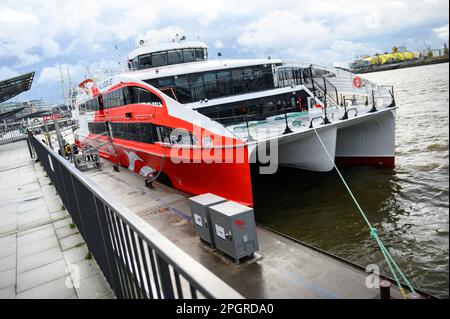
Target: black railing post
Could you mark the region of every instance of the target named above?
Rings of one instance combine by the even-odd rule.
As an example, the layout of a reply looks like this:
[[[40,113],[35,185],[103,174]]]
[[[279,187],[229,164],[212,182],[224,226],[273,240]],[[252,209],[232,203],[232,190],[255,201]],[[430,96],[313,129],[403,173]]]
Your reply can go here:
[[[289,128],[288,124],[288,120],[287,115],[286,108],[284,108],[285,126],[285,130],[283,134],[288,134],[294,132]]]
[[[324,106],[324,124],[329,124],[331,123],[328,118],[327,115],[327,89],[325,77],[324,79],[323,77],[324,81],[324,102],[323,100]]]
[[[161,256],[157,256],[156,261],[157,261],[158,267],[160,274],[160,279],[164,296],[165,299],[174,299],[174,294],[171,277],[170,272],[168,265]]]
[[[390,103],[389,107],[394,107],[396,106],[396,102],[394,92],[394,86],[391,86],[391,91],[389,91],[389,92],[391,96],[391,105]]]
[[[368,112],[371,113],[377,112],[376,104],[375,99],[374,90],[372,90],[372,109]]]
[[[245,117],[246,122],[246,126],[248,135],[248,142],[254,141],[254,140],[250,133],[248,120],[248,116]]]
[[[344,120],[348,119],[347,108],[345,97],[343,98],[344,114],[340,119],[340,120]],[[342,99],[341,102],[342,104]]]

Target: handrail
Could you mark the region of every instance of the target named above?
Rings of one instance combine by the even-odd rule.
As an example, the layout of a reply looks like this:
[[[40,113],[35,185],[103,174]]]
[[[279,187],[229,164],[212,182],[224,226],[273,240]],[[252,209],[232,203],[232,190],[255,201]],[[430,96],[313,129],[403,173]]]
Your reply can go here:
[[[197,291],[207,298],[243,298],[240,294],[191,257],[116,199],[108,195],[93,182],[46,145],[32,136],[30,131],[29,138],[39,158],[61,197],[62,201],[69,212],[108,282],[118,298],[175,298],[175,291],[178,298],[183,298],[183,292],[179,283],[180,274],[189,284],[192,298],[197,298]],[[172,267],[174,271],[172,276],[168,267]],[[173,282],[177,283],[175,288]]]

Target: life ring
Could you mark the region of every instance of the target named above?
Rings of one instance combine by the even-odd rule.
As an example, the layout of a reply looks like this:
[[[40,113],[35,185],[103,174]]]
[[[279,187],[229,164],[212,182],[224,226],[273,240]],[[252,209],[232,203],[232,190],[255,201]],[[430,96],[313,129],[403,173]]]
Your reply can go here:
[[[361,88],[363,85],[363,81],[361,77],[357,76],[355,78],[354,76],[353,82],[353,86],[356,88]]]

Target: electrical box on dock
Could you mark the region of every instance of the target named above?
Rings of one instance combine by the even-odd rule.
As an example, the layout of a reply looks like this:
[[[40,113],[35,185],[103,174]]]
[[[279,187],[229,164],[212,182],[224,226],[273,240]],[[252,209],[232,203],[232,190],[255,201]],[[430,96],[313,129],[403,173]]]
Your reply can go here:
[[[251,257],[253,253],[259,250],[256,232],[256,228],[253,209],[235,202],[229,201],[210,207],[211,215],[211,219],[214,237],[215,246],[222,251],[235,259],[236,264],[239,264],[240,259],[247,256]]]
[[[213,248],[215,247],[214,242],[213,232],[210,215],[209,207],[226,201],[226,199],[216,195],[209,193],[204,194],[189,198],[190,203],[194,229],[195,229],[200,238],[209,243]]]

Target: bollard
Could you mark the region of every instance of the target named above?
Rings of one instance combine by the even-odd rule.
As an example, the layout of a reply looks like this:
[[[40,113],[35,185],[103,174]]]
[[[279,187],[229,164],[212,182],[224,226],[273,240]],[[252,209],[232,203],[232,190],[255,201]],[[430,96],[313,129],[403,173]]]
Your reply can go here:
[[[391,299],[391,291],[390,293],[391,284],[389,281],[385,280],[384,280],[379,283],[380,289],[380,295],[381,299]]]

